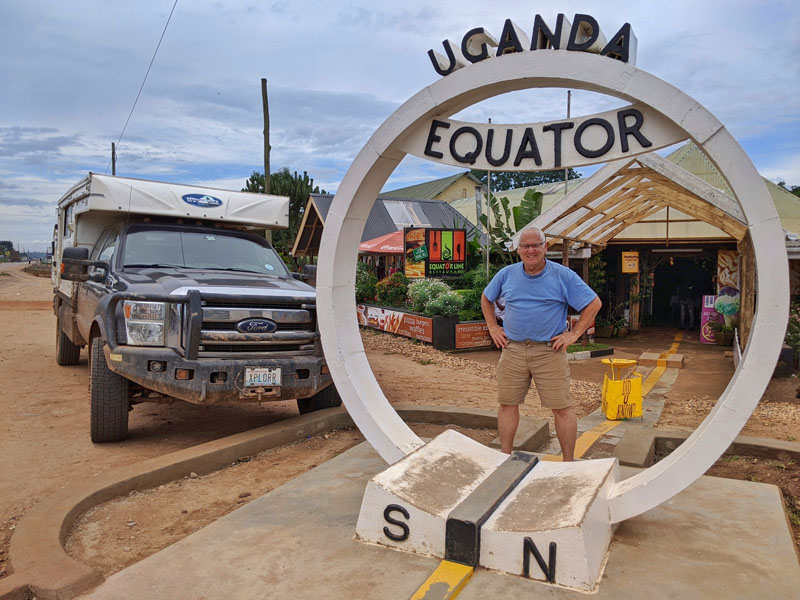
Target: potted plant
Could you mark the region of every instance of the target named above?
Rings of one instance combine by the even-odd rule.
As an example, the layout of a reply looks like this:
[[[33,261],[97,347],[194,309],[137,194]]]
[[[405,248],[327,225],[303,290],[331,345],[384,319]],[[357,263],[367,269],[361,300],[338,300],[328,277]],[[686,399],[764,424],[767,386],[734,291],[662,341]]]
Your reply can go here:
[[[595,320],[595,337],[604,338],[611,338],[614,330],[613,323],[607,319],[601,316],[597,316]]]
[[[730,346],[733,342],[736,323],[728,324],[724,322],[716,322],[710,324],[710,327],[714,333],[715,344],[719,346]]]
[[[618,317],[620,318],[616,319],[613,325],[614,328],[612,336],[615,337],[624,337],[628,335],[629,329],[627,320],[623,317]]]

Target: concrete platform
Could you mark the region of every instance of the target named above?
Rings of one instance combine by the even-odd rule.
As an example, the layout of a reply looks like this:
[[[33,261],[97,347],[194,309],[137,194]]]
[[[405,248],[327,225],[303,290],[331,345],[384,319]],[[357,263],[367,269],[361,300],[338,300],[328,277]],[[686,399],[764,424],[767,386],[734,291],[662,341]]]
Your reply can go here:
[[[97,600],[172,598],[190,599],[337,598],[409,598],[437,567],[439,560],[356,542],[353,536],[366,482],[386,466],[368,445],[363,443],[156,554],[116,574],[83,598]],[[623,523],[614,535],[605,571],[595,598],[602,600],[648,596],[649,600],[676,598],[796,598],[800,585],[800,568],[777,487],[764,484],[705,477],[659,508]],[[535,597],[586,599],[586,594],[479,568],[461,593],[459,599]],[[634,469],[623,469],[622,476],[634,474]]]

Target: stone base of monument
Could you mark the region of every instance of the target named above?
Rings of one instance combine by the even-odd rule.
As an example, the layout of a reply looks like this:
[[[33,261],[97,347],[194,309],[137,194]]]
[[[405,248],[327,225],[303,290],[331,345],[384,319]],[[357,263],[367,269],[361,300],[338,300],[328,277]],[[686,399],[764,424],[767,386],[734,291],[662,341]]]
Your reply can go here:
[[[612,533],[607,497],[620,475],[616,458],[566,463],[539,461],[533,454],[518,452],[510,456],[489,448],[455,431],[448,430],[377,475],[367,484],[356,529],[359,540],[405,551],[435,556],[470,566],[479,566],[585,591],[593,590],[600,579]]]

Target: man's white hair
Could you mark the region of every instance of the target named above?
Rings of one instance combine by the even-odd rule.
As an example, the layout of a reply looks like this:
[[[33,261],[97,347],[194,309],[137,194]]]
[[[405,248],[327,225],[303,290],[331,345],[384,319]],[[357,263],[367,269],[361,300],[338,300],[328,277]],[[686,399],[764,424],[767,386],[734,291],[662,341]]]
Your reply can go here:
[[[511,241],[512,245],[512,249],[515,250],[519,247],[519,242],[523,234],[530,232],[536,232],[541,242],[546,242],[546,237],[544,233],[540,228],[533,226],[527,226],[518,232],[518,234],[513,237]]]

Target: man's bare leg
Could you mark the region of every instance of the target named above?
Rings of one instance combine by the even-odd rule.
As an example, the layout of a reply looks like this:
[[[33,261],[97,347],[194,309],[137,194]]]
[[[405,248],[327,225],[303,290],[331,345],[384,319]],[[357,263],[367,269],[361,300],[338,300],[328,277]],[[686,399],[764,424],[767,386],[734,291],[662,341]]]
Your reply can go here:
[[[574,454],[577,436],[577,419],[573,407],[568,407],[563,409],[552,409],[556,434],[562,450],[562,460],[566,462],[574,460]],[[501,444],[502,442],[502,433],[501,435]]]
[[[498,411],[498,431],[501,443],[501,451],[508,454],[512,453],[513,447],[513,442],[519,422],[519,405],[512,405],[500,404]]]

